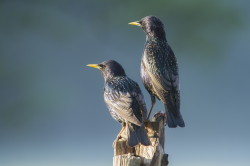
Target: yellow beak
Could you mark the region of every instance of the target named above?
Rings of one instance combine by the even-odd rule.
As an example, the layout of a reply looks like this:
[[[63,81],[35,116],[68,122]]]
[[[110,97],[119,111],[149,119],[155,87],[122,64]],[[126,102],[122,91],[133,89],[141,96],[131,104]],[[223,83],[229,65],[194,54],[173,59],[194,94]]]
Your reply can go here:
[[[141,26],[141,24],[137,21],[133,22],[127,23],[131,25]]]
[[[97,64],[89,64],[86,66],[95,68],[100,69],[100,66]]]

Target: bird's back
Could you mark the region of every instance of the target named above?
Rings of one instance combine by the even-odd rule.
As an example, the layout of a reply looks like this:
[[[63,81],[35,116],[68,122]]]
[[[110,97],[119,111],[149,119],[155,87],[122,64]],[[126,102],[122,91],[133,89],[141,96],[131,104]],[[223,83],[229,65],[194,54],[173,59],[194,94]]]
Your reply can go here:
[[[104,99],[109,108],[110,112],[114,112],[118,116],[124,121],[128,121],[135,124],[139,126],[142,125],[142,124],[145,119],[147,112],[145,102],[143,96],[139,87],[138,84],[126,76],[122,76],[120,77],[116,77],[110,80],[107,80],[105,84],[104,93]]]
[[[171,48],[166,41],[147,41],[145,45],[144,53],[143,53],[141,65],[141,75],[144,85],[148,90],[147,86],[151,86],[151,90],[156,96],[157,97],[165,103],[166,97],[170,91],[178,91],[179,89],[178,68],[178,67],[175,56]],[[150,84],[152,85],[147,85]]]

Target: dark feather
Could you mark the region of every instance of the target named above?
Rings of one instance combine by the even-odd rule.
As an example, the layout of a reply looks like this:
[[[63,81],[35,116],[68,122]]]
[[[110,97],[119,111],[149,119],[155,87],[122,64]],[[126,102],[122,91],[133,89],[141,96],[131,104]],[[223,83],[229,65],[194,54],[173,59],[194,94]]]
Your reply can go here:
[[[180,110],[179,79],[178,66],[176,58],[170,46],[169,46],[165,37],[165,33],[163,25],[159,19],[153,16],[147,16],[140,21],[142,28],[146,33],[147,38],[142,58],[141,65],[141,76],[143,84],[150,94],[151,98],[156,97],[163,102],[164,105],[166,105],[166,113],[170,120],[172,119],[173,125],[169,125],[169,127],[176,127],[178,124],[180,127],[184,127],[184,122],[181,116]]]
[[[140,143],[146,146],[149,146],[150,144],[149,137],[148,139],[147,133],[145,129],[144,125],[140,126],[134,125],[136,124],[128,123],[127,122],[126,131],[127,129],[128,140],[127,142],[128,146],[132,147],[138,144],[139,143]]]
[[[143,121],[144,121],[147,113],[145,104],[142,93],[141,92],[138,85],[133,81],[127,77],[121,76],[120,77],[116,77],[110,80],[107,80],[104,90],[104,99],[110,110],[115,113],[122,118],[130,122],[139,125],[137,126],[141,126]]]
[[[104,100],[107,106],[112,117],[120,123],[126,124],[128,135],[128,145],[134,146],[140,143],[147,145],[149,144],[148,136],[144,127],[144,122],[146,118],[147,114],[146,103],[145,105],[144,99],[138,84],[126,76],[125,72],[121,65],[115,61],[109,60],[110,61],[105,61],[99,64],[93,64],[87,65],[91,67],[97,68],[101,71],[105,81],[104,88]]]

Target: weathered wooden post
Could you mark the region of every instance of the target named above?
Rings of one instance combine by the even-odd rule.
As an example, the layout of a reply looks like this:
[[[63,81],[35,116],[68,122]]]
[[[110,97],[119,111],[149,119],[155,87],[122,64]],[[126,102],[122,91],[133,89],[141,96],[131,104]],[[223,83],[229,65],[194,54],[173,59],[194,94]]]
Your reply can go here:
[[[126,144],[126,140],[123,138],[127,138],[126,133],[126,132],[121,133],[122,139],[118,139],[120,140],[114,142],[113,147],[114,149],[113,166],[167,166],[168,164],[168,156],[164,151],[164,145],[165,137],[164,133],[165,133],[164,129],[165,125],[165,115],[159,112],[154,115],[154,116],[151,121],[145,122],[146,129],[152,145],[150,146],[144,146],[140,144],[134,147],[128,147]]]

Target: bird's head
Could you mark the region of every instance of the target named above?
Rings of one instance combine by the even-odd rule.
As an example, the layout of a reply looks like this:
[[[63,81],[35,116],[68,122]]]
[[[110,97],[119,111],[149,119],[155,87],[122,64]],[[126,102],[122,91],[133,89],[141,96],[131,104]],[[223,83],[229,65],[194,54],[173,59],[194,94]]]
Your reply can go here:
[[[125,72],[122,66],[117,62],[113,60],[107,60],[109,61],[105,61],[99,64],[89,64],[86,66],[96,68],[100,70],[104,78],[104,80],[107,80],[114,77],[119,76],[126,76]]]
[[[152,37],[165,38],[164,24],[162,23],[160,19],[154,16],[147,16],[138,21],[131,22],[128,24],[133,25],[139,26],[143,29],[147,36]]]

